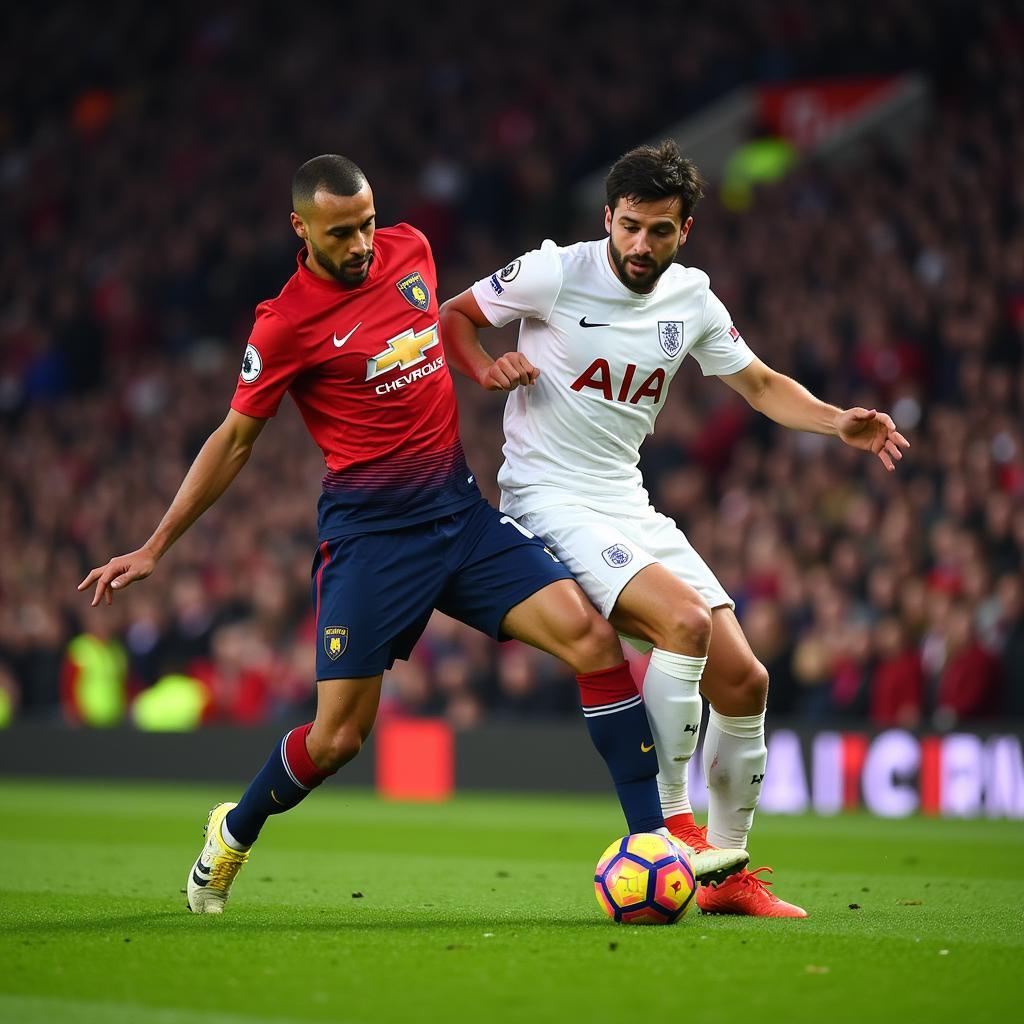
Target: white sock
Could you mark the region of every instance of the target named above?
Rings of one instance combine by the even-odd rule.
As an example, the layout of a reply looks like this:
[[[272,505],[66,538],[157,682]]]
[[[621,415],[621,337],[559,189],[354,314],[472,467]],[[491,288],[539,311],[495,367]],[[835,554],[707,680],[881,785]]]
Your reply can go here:
[[[696,748],[699,736],[702,708],[699,685],[707,660],[654,648],[644,680],[643,697],[658,756],[659,772],[657,779],[662,810],[665,817],[691,811],[687,787],[688,763]]]
[[[765,712],[753,716],[727,717],[719,714],[711,707],[704,743],[703,762],[709,797],[707,839],[712,845],[728,848],[745,848],[764,776],[767,754],[764,731]]]
[[[220,830],[221,837],[226,845],[235,850],[240,852],[244,852],[250,848],[242,844],[230,833],[227,825],[226,814],[221,823]]]

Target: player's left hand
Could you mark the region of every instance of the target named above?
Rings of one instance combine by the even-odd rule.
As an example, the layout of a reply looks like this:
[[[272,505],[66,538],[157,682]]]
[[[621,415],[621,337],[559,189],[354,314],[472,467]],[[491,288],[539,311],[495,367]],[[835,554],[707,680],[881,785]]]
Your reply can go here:
[[[902,449],[910,448],[910,442],[896,430],[892,417],[873,409],[869,410],[859,407],[844,410],[837,422],[838,433],[841,440],[852,447],[872,452],[878,456],[887,471],[892,472],[895,468],[895,463],[902,459]]]
[[[541,373],[522,353],[517,351],[500,356],[477,378],[481,386],[490,391],[512,391],[521,386],[532,386]]]

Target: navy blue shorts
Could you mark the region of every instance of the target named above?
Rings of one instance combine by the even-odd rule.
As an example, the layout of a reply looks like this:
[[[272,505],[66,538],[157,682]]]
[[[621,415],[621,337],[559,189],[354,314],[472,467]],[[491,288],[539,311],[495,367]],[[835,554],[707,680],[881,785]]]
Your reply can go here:
[[[317,640],[317,680],[374,676],[391,667],[396,659],[407,659],[435,608],[497,639],[508,639],[500,632],[500,623],[510,609],[553,581],[574,578],[539,539],[482,500],[464,511],[422,524],[386,532],[370,532],[322,542],[313,561],[312,584]]]

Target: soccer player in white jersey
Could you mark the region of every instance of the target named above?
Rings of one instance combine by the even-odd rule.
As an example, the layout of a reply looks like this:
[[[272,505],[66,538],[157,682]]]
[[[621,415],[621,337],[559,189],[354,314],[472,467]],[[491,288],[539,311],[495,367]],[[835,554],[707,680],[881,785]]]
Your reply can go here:
[[[605,229],[609,237],[562,247],[549,240],[445,303],[440,314],[450,362],[489,390],[506,391],[504,463],[499,473],[503,511],[546,540],[623,637],[653,651],[642,689],[658,754],[660,794],[668,828],[693,849],[745,848],[766,767],[764,724],[768,677],[742,632],[729,596],[674,522],[652,508],[638,468],[640,444],[652,431],[672,380],[686,355],[693,355],[705,375],[717,375],[762,413],[787,427],[834,436],[849,445],[875,454],[890,472],[909,444],[883,412],[861,408],[840,409],[820,401],[792,379],[772,370],[750,350],[703,272],[674,262],[693,224],[692,212],[703,191],[700,174],[672,142],[636,148],[615,162],[606,181]],[[774,896],[758,870],[742,868],[716,886],[703,886],[696,897],[703,912],[805,918],[805,911]],[[696,826],[687,793],[687,765],[697,746],[704,693],[711,707],[702,758],[709,792],[708,825]],[[521,320],[518,350],[495,359],[479,344],[478,329]]]

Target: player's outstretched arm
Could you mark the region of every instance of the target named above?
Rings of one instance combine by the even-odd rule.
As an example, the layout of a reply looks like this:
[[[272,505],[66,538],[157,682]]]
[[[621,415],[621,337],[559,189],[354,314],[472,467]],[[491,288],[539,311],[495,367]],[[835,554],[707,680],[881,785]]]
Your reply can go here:
[[[896,463],[902,459],[902,450],[910,447],[909,441],[897,431],[893,420],[885,413],[858,407],[843,410],[821,401],[796,381],[771,369],[756,357],[747,367],[735,374],[723,375],[722,379],[746,399],[752,407],[782,425],[795,429],[837,436],[846,444],[876,454],[888,472],[894,471]]]
[[[150,575],[160,557],[223,493],[248,459],[254,444],[266,421],[229,410],[226,419],[209,437],[194,460],[175,497],[153,534],[144,545],[135,551],[112,558],[106,565],[92,569],[76,589],[83,591],[96,584],[91,606],[95,607],[104,596],[108,605],[112,603],[113,590],[123,588]]]
[[[440,327],[445,350],[450,362],[460,372],[471,378],[487,390],[498,391],[511,391],[520,386],[531,386],[540,375],[540,370],[533,366],[527,358],[518,351],[505,354],[496,359],[492,358],[480,344],[479,329],[491,327],[470,288],[463,292],[442,304],[440,311]]]

